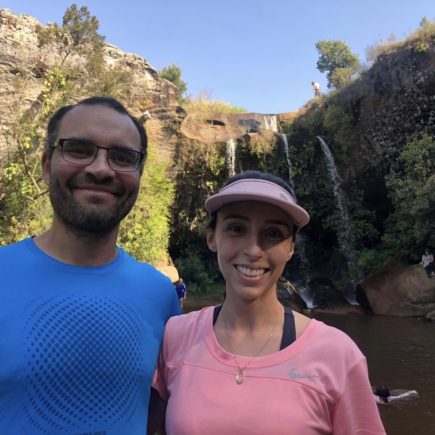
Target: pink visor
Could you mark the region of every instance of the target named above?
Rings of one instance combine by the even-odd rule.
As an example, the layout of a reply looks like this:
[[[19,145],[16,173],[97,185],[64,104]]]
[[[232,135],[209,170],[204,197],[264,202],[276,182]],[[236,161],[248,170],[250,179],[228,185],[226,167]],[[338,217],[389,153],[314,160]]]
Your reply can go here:
[[[308,212],[297,204],[289,192],[280,186],[272,182],[260,179],[241,179],[230,184],[222,188],[217,194],[213,195],[206,200],[205,205],[206,210],[211,214],[215,212],[224,206],[235,202],[246,201],[258,201],[272,204],[284,210],[290,217],[296,227],[300,228],[306,225],[310,219]]]

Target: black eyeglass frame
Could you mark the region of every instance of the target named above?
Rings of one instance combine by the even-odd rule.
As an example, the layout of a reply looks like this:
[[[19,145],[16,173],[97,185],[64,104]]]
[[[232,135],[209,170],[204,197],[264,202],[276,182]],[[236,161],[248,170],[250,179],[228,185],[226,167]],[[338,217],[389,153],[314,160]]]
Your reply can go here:
[[[106,157],[107,162],[110,168],[115,171],[118,172],[128,173],[137,171],[145,157],[145,154],[139,151],[130,148],[114,147],[105,147],[97,145],[93,142],[81,139],[67,138],[61,138],[56,141],[52,148],[60,148],[62,157],[67,163],[77,166],[81,166],[85,167],[90,165],[94,162],[97,157],[99,149],[107,150]],[[63,146],[66,141],[73,141],[91,146],[95,148],[93,158],[90,162],[84,163],[72,162],[66,158],[65,158]],[[121,151],[125,150],[129,152],[132,152],[139,156],[136,167],[133,169],[126,169],[113,168],[109,158],[109,154],[111,150]]]

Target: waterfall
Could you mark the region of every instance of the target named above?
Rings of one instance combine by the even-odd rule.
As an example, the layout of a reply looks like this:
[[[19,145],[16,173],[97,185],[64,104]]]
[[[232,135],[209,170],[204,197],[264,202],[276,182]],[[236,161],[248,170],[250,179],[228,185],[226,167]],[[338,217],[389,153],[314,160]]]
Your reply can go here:
[[[288,170],[288,181],[294,192],[295,200],[296,196],[294,187],[294,183],[293,179],[292,172],[291,162],[289,154],[288,143],[287,135],[283,133],[281,136],[284,147],[284,153],[286,158]]]
[[[264,115],[263,117],[266,131],[267,130],[270,130],[276,133],[278,132],[278,126],[277,119],[276,115]]]
[[[236,141],[233,139],[229,139],[226,143],[226,151],[227,165],[229,176],[233,176],[235,173],[235,164],[236,156],[235,158],[236,146]]]
[[[297,284],[297,292],[304,301],[308,309],[309,308],[314,308],[313,299],[308,289],[308,284],[310,277],[310,272],[309,261],[306,254],[306,243],[304,235],[297,231],[295,240],[296,248],[296,254],[299,258],[300,264],[301,275],[305,277],[302,281]],[[293,191],[293,195],[296,201],[297,200],[292,172],[291,158],[290,160],[288,145],[288,140],[287,135],[283,133],[281,136],[284,148],[284,153],[286,158],[288,169],[288,181]]]
[[[341,185],[342,184],[341,179],[338,173],[334,158],[326,142],[319,136],[317,136],[322,150],[325,157],[328,170],[333,186],[333,190],[340,216],[341,221],[338,227],[338,240],[340,249],[347,260],[349,273],[351,279],[356,278],[356,266],[354,258],[354,251],[351,230],[351,222],[346,205],[345,197]]]

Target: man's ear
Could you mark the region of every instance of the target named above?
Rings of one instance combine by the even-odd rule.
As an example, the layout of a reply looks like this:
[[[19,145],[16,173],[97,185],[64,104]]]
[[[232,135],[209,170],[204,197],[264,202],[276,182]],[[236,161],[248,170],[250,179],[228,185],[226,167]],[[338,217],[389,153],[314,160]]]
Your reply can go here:
[[[207,244],[209,248],[212,252],[217,252],[216,241],[215,239],[214,232],[212,229],[208,228],[207,231]]]
[[[49,185],[50,177],[51,160],[48,156],[46,152],[44,151],[41,158],[42,172],[43,179],[47,186]]]

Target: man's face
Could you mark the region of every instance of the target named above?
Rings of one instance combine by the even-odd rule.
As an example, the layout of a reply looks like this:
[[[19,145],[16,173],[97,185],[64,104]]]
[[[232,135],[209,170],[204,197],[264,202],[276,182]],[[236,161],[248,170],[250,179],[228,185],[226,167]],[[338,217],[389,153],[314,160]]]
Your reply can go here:
[[[139,169],[133,172],[117,172],[110,168],[107,161],[107,150],[99,149],[95,161],[87,166],[80,166],[69,163],[63,159],[61,149],[56,146],[50,159],[44,154],[43,159],[43,176],[49,187],[50,198],[56,217],[69,227],[80,232],[97,233],[107,233],[114,229],[133,207],[138,194],[140,179],[140,173]],[[132,120],[126,115],[120,113],[105,105],[79,105],[66,114],[61,122],[57,138],[78,139],[85,140],[103,147],[125,147],[140,152],[140,135]]]

